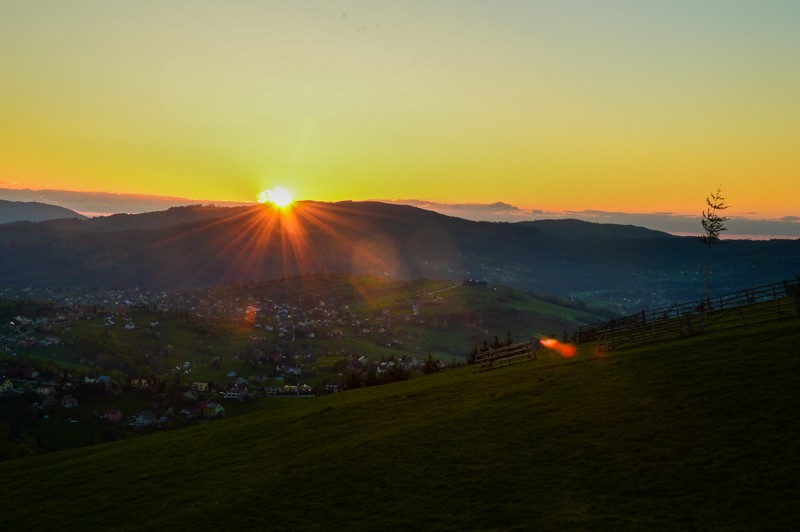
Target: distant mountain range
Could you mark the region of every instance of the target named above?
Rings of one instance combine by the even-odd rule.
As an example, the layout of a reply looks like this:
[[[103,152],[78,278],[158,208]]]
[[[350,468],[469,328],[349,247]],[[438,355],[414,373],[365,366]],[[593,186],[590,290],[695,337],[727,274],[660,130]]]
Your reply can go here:
[[[55,220],[0,225],[0,277],[5,285],[72,287],[139,287],[159,290],[189,288],[244,281],[272,279],[310,273],[368,274],[400,279],[418,278],[475,279],[540,293],[568,296],[624,310],[658,306],[703,297],[706,250],[696,238],[679,237],[638,227],[565,220],[512,223],[473,222],[408,206],[371,202],[301,202],[285,213],[269,206],[235,207],[178,207],[159,212],[88,219]],[[793,277],[800,273],[800,240],[749,241],[722,241],[712,252],[712,289],[716,294]]]
[[[35,222],[48,220],[69,218],[86,219],[86,217],[74,211],[58,206],[36,202],[23,202],[0,200],[0,224],[22,221],[26,221]]]

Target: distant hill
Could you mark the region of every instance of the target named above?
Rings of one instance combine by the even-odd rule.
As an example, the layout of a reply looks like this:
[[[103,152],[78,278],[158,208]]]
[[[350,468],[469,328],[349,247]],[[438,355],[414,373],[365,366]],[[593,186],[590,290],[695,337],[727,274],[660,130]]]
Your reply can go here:
[[[388,385],[313,398],[271,398],[262,411],[184,429],[0,463],[0,476],[9,487],[0,498],[0,524],[6,530],[106,529],[135,530],[198,529],[351,530],[794,530],[800,522],[798,491],[800,439],[797,348],[800,331],[792,319],[597,356],[592,345],[581,345],[576,356],[566,360],[550,350],[539,351],[538,360],[476,375],[468,367]]]
[[[657,238],[676,238],[675,236],[664,232],[631,225],[626,225],[602,223],[595,223],[574,219],[566,219],[564,220],[543,220],[519,222],[519,224],[537,229],[541,233],[561,239],[573,240],[577,241],[595,239],[607,240],[611,239],[626,240],[637,240]]]
[[[180,207],[161,212],[83,220],[56,220],[0,226],[0,276],[8,285],[132,287],[159,289],[195,288],[226,283],[274,279],[314,273],[336,273],[380,276],[395,279],[474,279],[534,292],[572,297],[625,312],[703,297],[706,251],[696,238],[674,237],[648,229],[564,220],[541,224],[473,222],[413,207],[372,202],[300,202],[286,213],[265,205],[238,208]],[[782,241],[724,241],[714,247],[712,257],[712,292],[722,293],[791,278],[800,273],[800,240]]]
[[[0,200],[0,224],[24,221],[35,222],[48,220],[72,218],[77,219],[86,219],[87,217],[68,209],[58,206],[36,202],[23,202]]]
[[[131,230],[145,230],[161,228],[188,223],[207,221],[231,216],[247,209],[246,207],[223,208],[206,205],[196,205],[183,207],[173,207],[163,211],[157,211],[138,214],[128,214],[124,213],[101,217],[96,217],[87,221],[87,230],[109,232]]]

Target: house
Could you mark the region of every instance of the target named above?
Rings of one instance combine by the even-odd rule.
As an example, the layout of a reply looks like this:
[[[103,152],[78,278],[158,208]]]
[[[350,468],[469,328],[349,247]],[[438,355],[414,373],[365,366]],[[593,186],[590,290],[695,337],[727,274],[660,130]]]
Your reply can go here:
[[[193,383],[192,384],[192,390],[196,391],[197,392],[208,392],[209,390],[209,384],[206,382],[195,382]]]
[[[244,383],[237,383],[227,390],[224,395],[225,399],[244,400],[248,395],[249,391],[247,385]]]
[[[13,390],[13,385],[10,379],[4,377],[0,377],[0,394],[10,394]]]
[[[203,415],[210,418],[219,416],[224,413],[224,408],[219,404],[214,402],[210,402],[203,406]]]
[[[153,425],[157,423],[157,419],[154,412],[150,410],[146,410],[139,413],[135,416],[134,420],[131,424],[135,427],[143,427]]]
[[[40,384],[36,389],[36,393],[47,396],[54,394],[55,394],[55,388],[53,385],[45,384]]]
[[[45,396],[42,401],[42,405],[45,407],[54,407],[58,404],[58,400],[55,394],[54,393]]]
[[[102,375],[97,380],[100,385],[102,385],[107,393],[119,393],[118,387],[116,382],[112,380],[110,376]]]
[[[61,405],[65,408],[74,408],[78,406],[79,402],[73,395],[67,394],[62,398]]]
[[[109,408],[103,413],[102,418],[103,420],[110,423],[120,423],[123,419],[123,414],[120,409],[114,408]]]
[[[243,396],[241,392],[235,388],[233,388],[225,392],[224,397],[225,399],[238,400],[242,400]]]

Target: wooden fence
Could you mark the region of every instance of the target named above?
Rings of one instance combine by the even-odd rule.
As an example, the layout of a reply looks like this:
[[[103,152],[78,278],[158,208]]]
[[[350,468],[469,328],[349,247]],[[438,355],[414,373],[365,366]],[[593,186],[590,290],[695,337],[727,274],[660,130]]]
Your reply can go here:
[[[616,320],[580,328],[578,335],[578,342],[597,341],[599,349],[607,351],[625,346],[659,342],[699,334],[711,330],[722,330],[733,327],[791,317],[800,316],[800,279],[748,289],[712,298],[707,309],[704,300],[645,311]]]
[[[473,368],[473,373],[477,373],[519,363],[536,360],[536,352],[540,345],[536,339],[531,341],[509,345],[483,352],[477,354]]]

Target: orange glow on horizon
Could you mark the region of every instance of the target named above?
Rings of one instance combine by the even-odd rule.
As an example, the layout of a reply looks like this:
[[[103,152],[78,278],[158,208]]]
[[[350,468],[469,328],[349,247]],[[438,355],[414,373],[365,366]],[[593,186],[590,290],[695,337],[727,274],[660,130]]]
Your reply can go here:
[[[192,15],[148,1],[134,8],[121,2],[63,2],[50,2],[46,11],[35,2],[18,2],[0,18],[0,61],[7,73],[0,87],[0,188],[95,191],[238,202],[253,202],[267,179],[291,179],[293,193],[319,201],[417,198],[447,204],[513,202],[520,211],[586,211],[700,214],[708,189],[721,183],[732,205],[762,218],[797,217],[800,107],[795,102],[800,73],[789,50],[800,49],[800,34],[792,23],[799,16],[794,2],[776,2],[753,23],[751,2],[727,2],[724,18],[711,2],[639,2],[631,9],[584,0],[573,2],[405,2],[363,2],[359,8],[344,10],[318,0],[306,3],[235,2],[223,11],[213,2],[173,2],[192,6]]]

